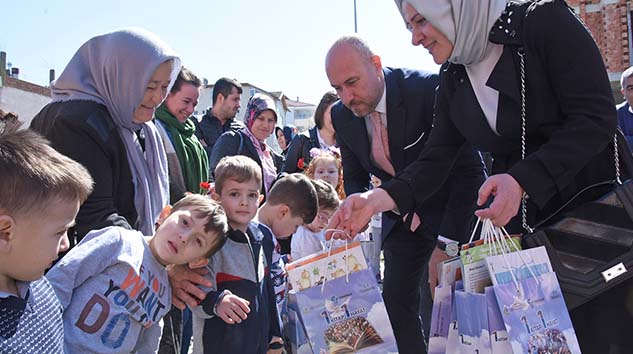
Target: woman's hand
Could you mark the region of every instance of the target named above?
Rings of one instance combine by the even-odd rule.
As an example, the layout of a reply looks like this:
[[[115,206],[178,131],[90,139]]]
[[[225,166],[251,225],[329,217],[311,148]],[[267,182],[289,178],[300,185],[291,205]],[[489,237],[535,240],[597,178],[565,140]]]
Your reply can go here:
[[[512,176],[508,174],[498,174],[490,177],[483,183],[479,190],[477,204],[480,206],[484,204],[491,195],[495,198],[488,208],[477,210],[474,214],[483,219],[490,219],[495,226],[505,226],[513,217],[517,215],[521,202],[524,190]]]
[[[327,229],[337,229],[345,231],[349,239],[353,238],[357,233],[361,232],[367,228],[372,216],[379,212],[395,209],[396,205],[394,201],[385,190],[378,188],[362,193],[348,196],[332,217],[328,225]],[[326,239],[335,238],[340,239],[346,237],[339,232],[328,231],[326,234]]]

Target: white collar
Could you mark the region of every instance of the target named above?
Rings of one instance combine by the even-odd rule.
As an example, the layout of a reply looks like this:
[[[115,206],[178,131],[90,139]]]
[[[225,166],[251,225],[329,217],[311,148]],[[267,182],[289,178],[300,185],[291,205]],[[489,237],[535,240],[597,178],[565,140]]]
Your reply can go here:
[[[375,111],[376,111],[386,116],[387,111],[386,100],[386,84],[383,79],[383,92],[381,98],[378,103],[375,109]]]

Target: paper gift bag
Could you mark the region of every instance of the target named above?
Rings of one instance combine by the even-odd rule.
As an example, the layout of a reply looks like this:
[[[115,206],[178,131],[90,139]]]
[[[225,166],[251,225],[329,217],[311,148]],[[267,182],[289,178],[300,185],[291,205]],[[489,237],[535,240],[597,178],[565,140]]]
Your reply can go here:
[[[485,260],[488,256],[497,255],[504,249],[498,245],[499,238],[507,238],[509,244],[513,244],[513,250],[521,248],[520,237],[511,237],[507,235],[498,234],[496,229],[489,220],[478,220],[470,239],[469,243],[462,245],[460,253],[462,264],[462,276],[464,284],[464,288],[466,292],[478,293],[483,294],[486,286],[492,285],[490,277]],[[481,230],[481,240],[473,241],[480,221],[482,225]]]
[[[457,318],[459,339],[458,344],[459,353],[486,354],[491,354],[490,341],[490,336],[488,326],[488,318],[486,297],[485,294],[477,294],[460,291],[456,291],[454,295],[455,298],[454,303]]]
[[[511,354],[512,350],[507,331],[505,327],[501,313],[495,296],[493,287],[485,287],[485,293],[487,305],[489,331],[490,335],[491,351],[492,354]]]
[[[294,261],[288,264],[286,268],[288,275],[288,284],[289,288],[299,291],[315,286],[321,285],[325,282],[355,272],[367,269],[367,263],[360,242],[354,242],[347,245],[313,254]]]
[[[454,292],[453,295],[453,303],[451,307],[451,320],[450,320],[445,353],[459,353],[459,338],[456,308],[454,305]],[[459,279],[455,284],[455,292],[459,291],[463,292],[463,282]]]
[[[288,345],[291,349],[293,354],[314,354],[309,342],[305,331],[305,327],[301,318],[299,308],[297,303],[296,294],[290,291],[287,298],[287,317],[282,317],[284,324],[284,340],[286,340]]]
[[[381,354],[394,353],[398,352],[395,339],[388,315],[373,272],[368,269],[349,274],[347,278],[341,277],[328,281],[322,286],[315,286],[296,293],[297,302],[308,338],[315,353],[324,353],[341,354],[348,353]]]
[[[538,276],[541,274],[552,272],[552,266],[545,247],[540,247],[523,250],[519,253],[515,255],[505,255],[490,256],[486,258],[486,263],[493,285],[509,283],[515,279],[520,280],[533,276]]]
[[[430,327],[430,334],[427,347],[428,354],[442,354],[446,353],[446,347],[451,319],[452,307],[452,289],[451,285],[446,285],[442,286],[437,286],[435,290]]]
[[[535,278],[531,277],[520,280],[516,283],[512,282],[494,286],[494,290],[504,323],[509,335],[514,354],[551,353],[560,353],[581,354],[579,346],[555,273],[544,273]]]

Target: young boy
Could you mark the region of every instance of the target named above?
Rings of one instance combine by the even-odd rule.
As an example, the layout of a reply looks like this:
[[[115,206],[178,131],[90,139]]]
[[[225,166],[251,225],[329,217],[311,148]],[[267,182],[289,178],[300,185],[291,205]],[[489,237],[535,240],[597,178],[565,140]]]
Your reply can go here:
[[[312,223],[300,227],[293,235],[291,243],[291,256],[293,261],[311,254],[321,251],[325,249],[324,244],[325,238],[323,232],[333,214],[339,206],[340,202],[338,195],[332,186],[328,183],[321,181],[312,180],[314,186],[318,197],[318,212],[317,216]]]
[[[266,241],[251,221],[257,212],[257,208],[262,198],[260,194],[261,182],[261,169],[253,159],[238,155],[222,158],[215,169],[215,188],[213,197],[221,202],[226,211],[230,228],[227,241],[222,250],[209,259],[207,267],[212,285],[209,289],[201,287],[208,294],[198,307],[192,308],[193,320],[194,353],[266,353],[272,340],[280,336],[279,328],[273,320],[276,316],[271,282],[267,276],[266,269],[270,263],[272,246],[262,246]]]
[[[78,163],[62,155],[49,146],[46,140],[34,132],[27,130],[16,131],[18,126],[14,123],[0,119],[0,316],[0,353],[63,353],[64,330],[61,313],[62,308],[51,286],[43,275],[45,271],[57,258],[59,253],[69,249],[67,231],[73,224],[80,205],[92,191],[93,180],[85,168]]]
[[[165,267],[171,264],[199,264],[223,246],[228,228],[225,212],[219,204],[207,197],[193,194],[182,199],[173,206],[170,213],[160,225],[153,236],[145,237],[139,232],[118,227],[109,227],[91,232],[58,263],[47,275],[64,308],[65,342],[65,353],[156,353],[161,333],[159,322],[171,307],[171,291]]]
[[[283,328],[280,315],[285,304],[285,295],[287,280],[287,274],[285,270],[285,264],[288,260],[281,255],[281,248],[278,240],[287,238],[297,231],[298,227],[313,222],[317,214],[318,208],[318,201],[315,182],[310,180],[307,176],[295,172],[277,180],[270,189],[267,201],[260,207],[257,218],[261,232],[268,238],[272,240],[273,247],[272,256],[272,263],[270,267],[270,273],[273,283],[279,326]],[[326,188],[325,183],[319,182],[319,188]]]
[[[194,353],[251,353],[255,354],[270,353],[279,353],[283,344],[281,336],[272,283],[268,272],[272,259],[272,236],[265,237],[256,223],[250,222],[256,214],[260,200],[261,168],[250,158],[242,156],[230,156],[222,159],[215,170],[215,198],[219,199],[225,208],[231,229],[227,243],[222,250],[212,257],[208,266],[213,285],[201,305],[194,309]],[[298,219],[287,207],[278,214],[275,226],[283,230],[289,230],[287,234],[291,234],[297,224],[303,224],[303,219]],[[270,190],[268,205],[276,204],[274,191],[276,186]]]

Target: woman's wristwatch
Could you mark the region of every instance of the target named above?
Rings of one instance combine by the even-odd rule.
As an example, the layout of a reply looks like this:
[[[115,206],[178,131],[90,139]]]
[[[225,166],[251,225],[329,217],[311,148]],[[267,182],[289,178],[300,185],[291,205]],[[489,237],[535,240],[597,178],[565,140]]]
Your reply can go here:
[[[445,254],[450,257],[454,257],[458,255],[459,251],[459,243],[456,241],[445,237],[440,235],[438,235],[437,240],[437,246],[440,250],[444,251]]]

